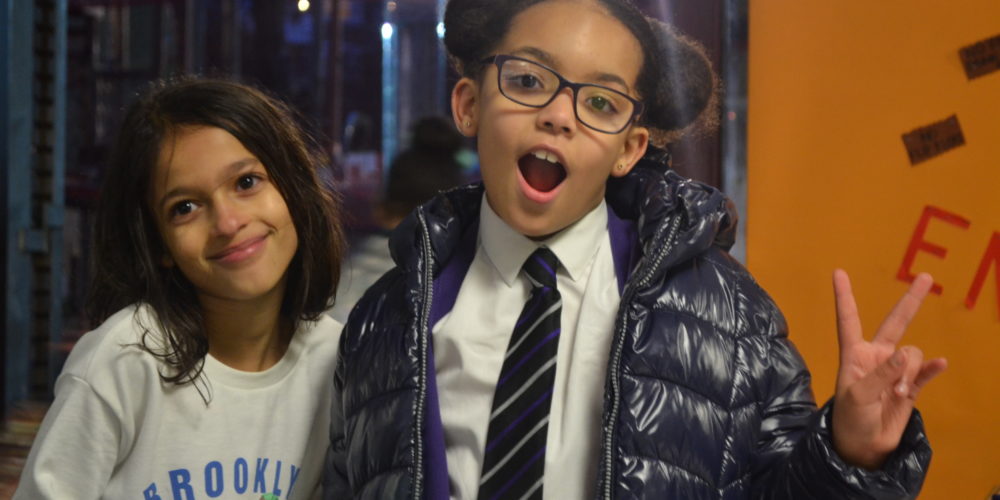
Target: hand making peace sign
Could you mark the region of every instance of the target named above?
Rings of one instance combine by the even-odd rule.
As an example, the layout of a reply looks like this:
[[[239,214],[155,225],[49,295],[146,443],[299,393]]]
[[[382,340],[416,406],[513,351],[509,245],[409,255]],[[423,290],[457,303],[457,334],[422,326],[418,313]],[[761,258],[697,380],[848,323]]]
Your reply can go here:
[[[833,412],[833,443],[838,454],[849,463],[870,469],[879,468],[887,457],[898,445],[908,422],[919,389],[947,367],[946,359],[940,358],[924,361],[921,350],[913,346],[896,347],[907,326],[916,313],[934,281],[928,274],[919,274],[909,288],[880,326],[871,342],[864,340],[858,311],[847,273],[837,269],[833,275],[840,353],[840,361]]]

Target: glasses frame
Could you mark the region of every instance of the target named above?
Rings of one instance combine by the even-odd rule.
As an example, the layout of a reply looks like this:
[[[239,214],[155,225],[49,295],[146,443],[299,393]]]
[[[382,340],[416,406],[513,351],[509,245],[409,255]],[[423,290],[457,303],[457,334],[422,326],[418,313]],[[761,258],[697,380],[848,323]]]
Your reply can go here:
[[[642,112],[644,107],[642,102],[618,90],[606,86],[589,83],[579,83],[570,81],[553,69],[536,61],[516,56],[500,54],[495,54],[480,60],[482,64],[494,64],[497,69],[497,85],[501,94],[509,100],[521,105],[533,108],[543,108],[552,102],[564,88],[570,88],[573,93],[573,108],[575,117],[577,121],[588,128],[597,132],[613,135],[620,133],[630,126]],[[538,105],[528,104],[513,98],[505,92],[501,81],[502,67],[504,63],[511,60],[523,61],[543,68],[557,77],[559,85],[546,102]],[[580,118],[577,107],[579,90],[584,87],[594,87],[621,95],[633,104],[632,114],[621,128],[615,131],[601,130],[587,123]]]

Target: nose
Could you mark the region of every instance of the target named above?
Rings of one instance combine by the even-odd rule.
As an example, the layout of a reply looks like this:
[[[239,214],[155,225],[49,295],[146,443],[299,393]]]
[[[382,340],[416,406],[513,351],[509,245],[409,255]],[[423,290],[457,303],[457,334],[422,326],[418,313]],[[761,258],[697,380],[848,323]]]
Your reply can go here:
[[[229,237],[236,235],[248,222],[248,214],[238,201],[230,199],[223,198],[215,200],[213,204],[213,214],[214,216],[213,233],[218,236]]]
[[[574,109],[574,95],[572,89],[568,88],[563,88],[547,105],[540,110],[537,116],[538,124],[543,129],[550,130],[555,133],[572,133],[576,128],[576,117]]]

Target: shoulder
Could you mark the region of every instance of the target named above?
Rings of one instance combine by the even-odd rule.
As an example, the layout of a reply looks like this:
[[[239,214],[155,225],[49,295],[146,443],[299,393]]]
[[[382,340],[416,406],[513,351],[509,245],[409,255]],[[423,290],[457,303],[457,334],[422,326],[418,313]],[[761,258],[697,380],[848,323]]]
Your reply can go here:
[[[775,302],[745,267],[722,248],[713,246],[672,270],[659,295],[665,305],[712,323],[716,328],[736,337],[749,336],[782,337],[788,335],[784,317]]]
[[[157,365],[156,358],[141,348],[144,343],[151,347],[162,346],[163,336],[152,310],[146,305],[137,304],[123,308],[108,318],[97,328],[83,335],[73,348],[63,368],[63,373],[88,381],[108,370],[136,369],[145,364]]]
[[[366,290],[350,313],[343,329],[343,338],[340,347],[345,350],[340,353],[342,357],[360,348],[368,342],[378,339],[386,340],[386,333],[404,330],[411,312],[411,307],[408,303],[408,297],[416,293],[409,282],[407,272],[397,267],[387,272]]]
[[[326,314],[322,314],[319,318],[313,321],[304,321],[300,326],[294,341],[300,343],[303,350],[308,356],[335,359],[343,326],[339,321]]]
[[[357,323],[360,318],[366,318],[374,314],[379,315],[393,312],[408,293],[408,273],[402,267],[394,267],[383,274],[363,293],[357,303],[356,309],[361,311],[353,311],[346,324],[348,328]]]
[[[83,335],[71,352],[55,385],[56,398],[71,398],[73,393],[84,387],[121,419],[130,414],[138,414],[146,401],[163,390],[160,376],[167,368],[165,363],[145,349],[143,345],[153,349],[163,348],[163,337],[151,309],[144,305],[133,305],[118,311],[97,328]]]

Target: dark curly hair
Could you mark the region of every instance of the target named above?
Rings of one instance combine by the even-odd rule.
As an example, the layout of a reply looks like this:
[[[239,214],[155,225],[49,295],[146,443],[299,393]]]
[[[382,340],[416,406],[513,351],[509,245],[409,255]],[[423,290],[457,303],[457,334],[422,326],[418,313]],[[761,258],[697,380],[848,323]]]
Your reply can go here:
[[[629,0],[593,0],[632,32],[642,47],[643,63],[637,78],[636,87],[645,108],[638,124],[651,129],[651,142],[662,146],[688,133],[711,130],[717,126],[719,82],[703,47],[664,23],[648,18]],[[445,44],[453,64],[461,75],[479,80],[485,67],[481,61],[492,53],[506,34],[514,17],[531,6],[548,0],[449,0],[445,14]]]
[[[99,203],[94,234],[94,276],[88,301],[88,314],[95,326],[128,305],[144,303],[151,307],[165,339],[149,339],[150,328],[147,324],[139,347],[162,359],[169,367],[169,373],[160,373],[164,381],[180,385],[197,380],[208,348],[201,309],[193,286],[176,267],[160,265],[166,252],[150,206],[151,178],[163,142],[181,127],[201,126],[216,127],[228,132],[261,161],[287,205],[298,236],[298,247],[287,271],[287,285],[280,312],[281,320],[295,329],[301,320],[314,321],[331,306],[337,286],[345,240],[340,223],[340,200],[321,185],[317,171],[326,163],[315,142],[299,128],[290,109],[257,89],[231,81],[188,77],[155,82],[128,108],[107,169]]]

